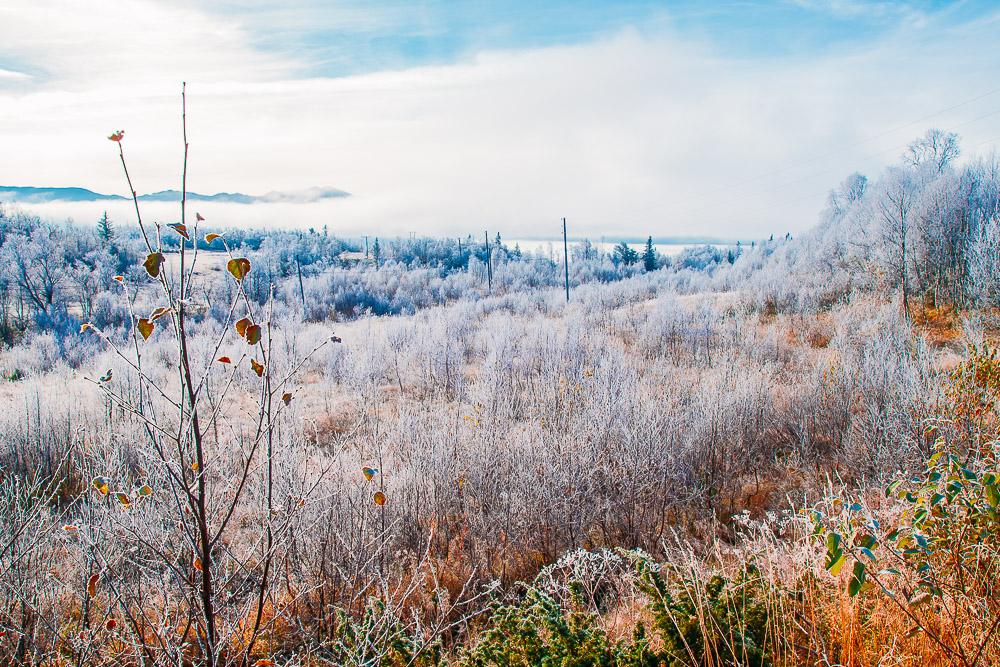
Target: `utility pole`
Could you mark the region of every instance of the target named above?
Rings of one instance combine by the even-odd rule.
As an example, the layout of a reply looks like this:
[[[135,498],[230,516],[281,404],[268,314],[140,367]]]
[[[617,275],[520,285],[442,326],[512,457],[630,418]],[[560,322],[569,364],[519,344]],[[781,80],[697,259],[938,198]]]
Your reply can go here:
[[[565,285],[566,298],[567,304],[570,299],[569,276],[568,267],[568,251],[567,228],[566,219],[564,216],[562,220],[563,225],[564,249]]]
[[[300,292],[300,296],[303,309],[303,317],[305,313],[306,302],[305,299],[303,281],[300,261],[298,255],[296,255],[296,267],[297,271],[299,288]]]
[[[491,255],[488,230],[485,230],[486,263],[488,279],[489,293],[492,294],[492,278]]]

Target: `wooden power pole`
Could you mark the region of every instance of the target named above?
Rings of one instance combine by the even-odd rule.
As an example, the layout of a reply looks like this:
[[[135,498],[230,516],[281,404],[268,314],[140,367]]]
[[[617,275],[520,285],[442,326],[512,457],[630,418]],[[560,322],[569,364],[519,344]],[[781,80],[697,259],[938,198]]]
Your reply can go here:
[[[570,298],[569,276],[568,267],[568,249],[567,230],[566,217],[562,218],[564,242],[564,257],[565,279],[565,283],[566,301],[569,302]]]
[[[489,293],[492,294],[492,277],[491,256],[488,229],[485,233],[486,261]]]

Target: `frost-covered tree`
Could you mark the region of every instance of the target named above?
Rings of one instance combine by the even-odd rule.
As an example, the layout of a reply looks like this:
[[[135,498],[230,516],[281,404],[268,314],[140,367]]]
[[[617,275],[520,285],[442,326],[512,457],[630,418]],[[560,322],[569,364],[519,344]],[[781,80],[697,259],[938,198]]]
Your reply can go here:
[[[626,266],[631,266],[639,261],[639,254],[626,243],[627,242],[622,241],[613,248],[613,258],[616,263]]]
[[[647,272],[657,270],[657,256],[651,236],[649,236],[646,243],[642,256],[642,260],[644,268]]]
[[[903,156],[904,162],[914,167],[928,165],[936,171],[940,172],[960,155],[959,139],[957,134],[934,128],[927,130],[924,136],[912,142]]]

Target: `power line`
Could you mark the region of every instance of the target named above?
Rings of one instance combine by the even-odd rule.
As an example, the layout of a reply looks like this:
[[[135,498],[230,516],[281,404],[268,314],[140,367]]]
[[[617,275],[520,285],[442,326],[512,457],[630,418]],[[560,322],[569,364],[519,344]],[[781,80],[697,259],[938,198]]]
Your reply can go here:
[[[712,210],[722,207],[730,206],[746,200],[767,195],[789,186],[801,183],[836,170],[839,167],[828,167],[799,178],[771,185],[767,190],[753,192],[746,192],[720,202],[719,200],[708,201],[708,196],[703,198],[703,205],[697,209],[688,208],[687,212],[683,212],[679,215],[697,216],[712,212]],[[1000,114],[1000,108],[987,113],[948,127],[943,131],[952,131],[965,126],[985,119]],[[910,144],[907,142],[861,156],[860,161],[880,156],[886,153],[904,149]]]
[[[757,175],[751,178],[736,184],[735,187],[740,187],[789,170],[799,166],[803,166],[832,156],[841,154],[857,147],[902,130],[917,125],[942,114],[962,107],[990,96],[1000,93],[1000,87],[968,99],[954,105],[933,112],[915,120],[882,132],[827,153],[793,163],[777,169]],[[724,190],[734,186],[724,186]]]

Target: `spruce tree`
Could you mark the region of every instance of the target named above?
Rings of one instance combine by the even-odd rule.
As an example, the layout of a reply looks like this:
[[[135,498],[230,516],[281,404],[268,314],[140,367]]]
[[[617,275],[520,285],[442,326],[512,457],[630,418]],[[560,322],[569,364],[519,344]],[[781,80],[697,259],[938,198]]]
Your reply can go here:
[[[650,236],[647,240],[645,248],[642,257],[644,268],[647,272],[656,270],[657,266],[657,261],[656,252],[653,245],[652,237]]]
[[[114,229],[106,211],[105,211],[98,223],[98,234],[106,246],[109,245],[114,241]]]

